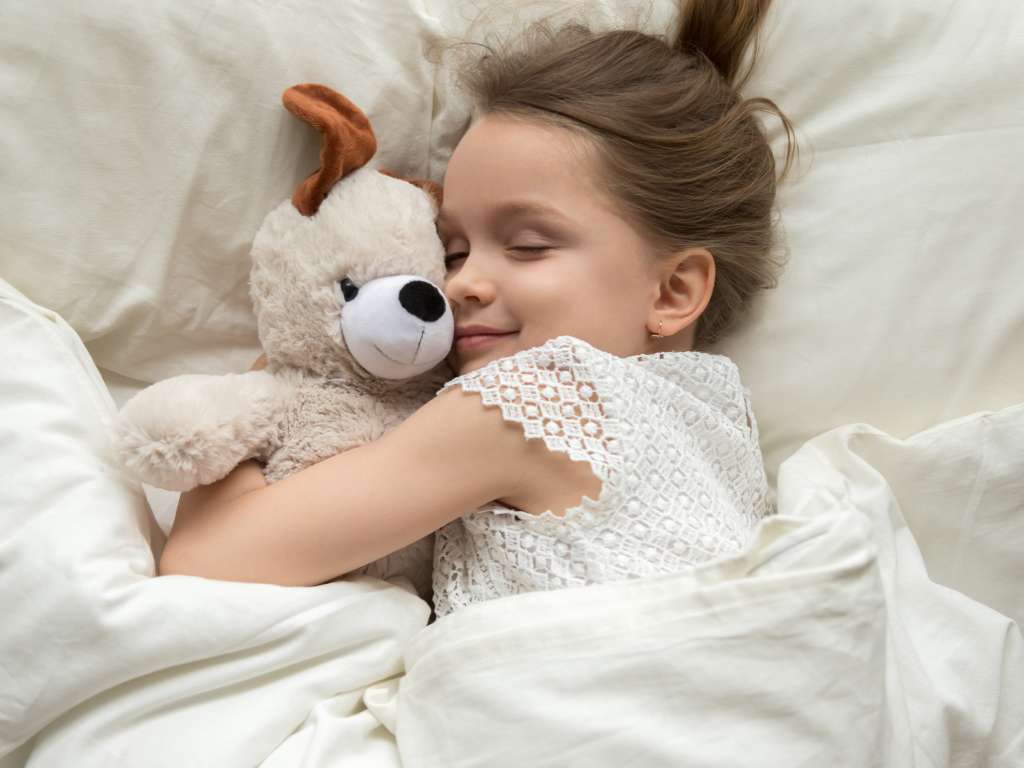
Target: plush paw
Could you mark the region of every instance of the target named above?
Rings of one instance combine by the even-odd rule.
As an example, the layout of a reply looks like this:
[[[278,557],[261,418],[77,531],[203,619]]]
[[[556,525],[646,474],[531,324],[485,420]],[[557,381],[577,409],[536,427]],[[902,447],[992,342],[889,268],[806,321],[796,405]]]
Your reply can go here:
[[[143,482],[168,490],[185,491],[222,479],[241,462],[260,453],[274,437],[282,387],[267,373],[255,372],[241,375],[209,376],[190,375],[175,377],[148,387],[126,403],[116,421],[113,439],[116,453],[123,466]]]
[[[200,485],[212,483],[224,477],[245,458],[229,448],[221,448],[223,441],[210,442],[209,435],[201,436],[166,431],[155,432],[121,416],[116,423],[114,439],[117,455],[123,467],[138,479],[153,486],[176,491],[189,491]]]

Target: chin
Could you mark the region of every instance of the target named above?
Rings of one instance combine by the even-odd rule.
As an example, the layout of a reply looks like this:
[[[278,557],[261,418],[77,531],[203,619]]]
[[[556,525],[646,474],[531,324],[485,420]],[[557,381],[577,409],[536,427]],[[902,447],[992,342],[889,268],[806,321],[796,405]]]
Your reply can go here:
[[[465,363],[453,352],[448,357],[446,361],[451,370],[455,373],[456,376],[465,374],[470,372],[470,367]]]
[[[470,373],[486,365],[490,360],[482,356],[478,359],[474,358],[466,361],[461,361],[457,359],[453,359],[449,364],[452,369],[456,372],[456,375],[462,375]]]

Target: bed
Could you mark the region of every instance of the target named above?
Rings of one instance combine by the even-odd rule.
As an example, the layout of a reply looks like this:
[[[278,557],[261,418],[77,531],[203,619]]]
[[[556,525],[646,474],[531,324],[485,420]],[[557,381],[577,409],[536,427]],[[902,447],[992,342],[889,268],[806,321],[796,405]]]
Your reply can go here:
[[[752,393],[777,510],[744,553],[685,574],[494,600],[429,623],[429,606],[400,586],[363,577],[302,589],[153,575],[177,498],[123,477],[109,453],[109,427],[117,406],[146,384],[180,373],[244,371],[259,352],[247,290],[249,242],[263,218],[316,163],[317,142],[279,106],[283,89],[298,82],[326,81],[369,114],[381,143],[374,165],[439,181],[468,113],[444,63],[424,55],[429,44],[450,35],[486,42],[543,13],[665,34],[677,12],[668,0],[509,3],[493,0],[217,4],[191,0],[84,4],[60,1],[7,7],[0,30],[0,129],[5,149],[0,203],[0,464],[0,768],[64,766],[624,766],[739,765],[1024,766],[1024,306],[1020,211],[1024,209],[1024,10],[1016,0],[854,0],[841,4],[776,0],[762,35],[760,64],[744,91],[774,98],[797,126],[802,154],[795,175],[780,188],[780,227],[789,261],[779,286],[759,300],[740,329],[717,349],[736,360]],[[775,148],[782,149],[782,127],[767,124]]]

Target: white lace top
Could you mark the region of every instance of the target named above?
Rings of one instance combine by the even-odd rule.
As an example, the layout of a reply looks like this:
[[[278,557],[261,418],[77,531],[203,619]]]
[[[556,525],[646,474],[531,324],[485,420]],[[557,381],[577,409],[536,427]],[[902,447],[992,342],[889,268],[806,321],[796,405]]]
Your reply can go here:
[[[604,485],[596,500],[586,496],[563,515],[525,513],[494,501],[438,530],[435,543],[433,582],[436,615],[440,617],[471,603],[529,591],[546,590],[673,572],[742,548],[767,509],[767,487],[754,416],[735,365],[727,357],[698,352],[669,352],[623,358],[597,349],[577,337],[560,336],[538,346],[497,360],[446,383],[438,394],[456,385],[481,395],[484,404],[499,406],[505,419],[521,424],[526,439],[541,438],[550,450],[565,452],[574,460],[587,461]]]

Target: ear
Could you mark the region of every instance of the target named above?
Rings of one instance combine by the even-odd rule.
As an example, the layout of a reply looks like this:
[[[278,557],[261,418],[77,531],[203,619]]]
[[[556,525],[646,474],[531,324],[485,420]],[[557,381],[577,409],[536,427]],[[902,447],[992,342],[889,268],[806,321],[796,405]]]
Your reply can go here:
[[[403,177],[398,174],[382,169],[378,169],[380,173],[390,177],[406,181],[424,190],[435,200],[437,209],[440,209],[443,199],[443,187],[439,184],[429,179],[413,178],[407,178]]]
[[[658,276],[655,300],[649,312],[648,325],[652,332],[657,332],[660,321],[663,325],[662,332],[666,337],[687,329],[695,329],[697,321],[707,306],[713,293],[716,272],[714,258],[706,248],[690,248],[675,254],[671,259],[659,263],[656,268]]]
[[[322,136],[320,167],[298,185],[293,193],[292,202],[299,212],[307,216],[314,215],[334,184],[344,176],[367,163],[377,150],[377,143],[368,119],[358,107],[343,95],[325,86],[316,84],[300,84],[287,89],[282,96],[282,102],[290,112],[321,132]]]

